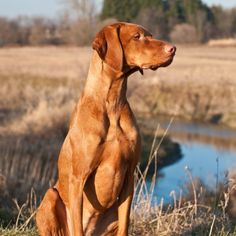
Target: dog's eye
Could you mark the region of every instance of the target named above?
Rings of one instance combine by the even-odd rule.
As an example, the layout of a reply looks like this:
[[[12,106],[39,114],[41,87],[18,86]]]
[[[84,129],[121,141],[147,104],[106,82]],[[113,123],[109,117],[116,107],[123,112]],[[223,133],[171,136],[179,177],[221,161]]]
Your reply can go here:
[[[134,40],[139,40],[140,38],[140,34],[138,33],[136,33],[133,37]]]

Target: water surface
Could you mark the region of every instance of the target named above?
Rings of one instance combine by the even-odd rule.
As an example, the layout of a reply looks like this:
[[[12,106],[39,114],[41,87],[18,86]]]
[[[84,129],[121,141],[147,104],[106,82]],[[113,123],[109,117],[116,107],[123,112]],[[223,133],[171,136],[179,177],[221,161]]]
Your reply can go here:
[[[193,179],[198,178],[210,189],[214,191],[216,189],[217,183],[225,181],[226,174],[236,172],[236,131],[225,127],[205,124],[197,124],[185,122],[175,121],[170,126],[169,133],[173,140],[180,144],[183,156],[184,157],[177,162],[160,170],[159,176],[157,180],[157,184],[155,190],[155,196],[159,202],[162,197],[165,202],[169,202],[174,198],[169,194],[173,191],[175,191],[177,195],[186,193],[186,183],[190,183],[192,177]],[[160,123],[164,129],[168,126],[168,120],[161,120]]]

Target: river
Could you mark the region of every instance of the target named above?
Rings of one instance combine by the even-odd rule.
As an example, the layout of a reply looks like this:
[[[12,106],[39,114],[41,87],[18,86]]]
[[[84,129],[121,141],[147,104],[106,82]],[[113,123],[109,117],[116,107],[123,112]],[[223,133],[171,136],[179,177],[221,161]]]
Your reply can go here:
[[[186,192],[186,183],[190,183],[192,179],[200,179],[207,188],[214,191],[219,182],[224,182],[228,173],[232,174],[234,171],[236,174],[236,131],[228,128],[215,125],[177,121],[173,121],[171,124],[168,132],[172,140],[179,143],[182,154],[182,158],[172,164],[161,169],[158,174],[157,184],[156,185],[154,195],[158,202],[163,198],[166,203],[173,201],[173,192],[174,190],[177,196]],[[168,119],[160,119],[158,122],[163,129],[167,128],[169,121]],[[150,124],[154,124],[153,120]]]

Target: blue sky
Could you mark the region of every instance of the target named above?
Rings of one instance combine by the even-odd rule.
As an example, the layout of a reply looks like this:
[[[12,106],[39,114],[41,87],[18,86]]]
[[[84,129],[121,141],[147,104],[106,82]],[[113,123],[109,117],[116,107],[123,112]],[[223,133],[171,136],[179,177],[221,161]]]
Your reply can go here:
[[[61,0],[0,0],[0,16],[4,16],[13,17],[20,15],[27,15],[31,16],[34,15],[39,16],[39,15],[53,18],[63,12],[63,6],[61,2]],[[236,6],[236,0],[202,0],[205,2],[210,5],[215,4],[219,4],[225,7],[229,7]],[[101,0],[96,1],[101,2]]]

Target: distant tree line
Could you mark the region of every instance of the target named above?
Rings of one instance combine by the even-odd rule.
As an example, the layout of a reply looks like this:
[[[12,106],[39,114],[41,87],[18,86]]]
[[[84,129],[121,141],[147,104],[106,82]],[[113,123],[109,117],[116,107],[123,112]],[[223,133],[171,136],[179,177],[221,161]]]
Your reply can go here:
[[[80,21],[67,19],[66,17],[59,20],[46,19],[42,17],[19,17],[15,19],[11,19],[0,17],[0,46],[17,45],[23,46],[28,45],[36,46],[37,45],[85,45],[89,43],[94,34],[93,35],[92,28],[94,32],[95,31],[94,27],[89,27],[88,22],[81,20]]]
[[[9,19],[4,17],[0,17],[0,46],[15,45],[46,45],[50,44],[55,45],[86,45],[90,43],[96,31],[105,24],[116,20],[134,22],[143,25],[151,31],[156,37],[173,41],[177,43],[202,43],[214,38],[219,38],[236,37],[236,7],[231,9],[225,9],[220,6],[215,6],[209,7],[200,0],[108,0],[104,0],[101,12],[96,11],[97,6],[94,0],[64,0],[69,10],[59,19],[55,20],[39,17],[20,17],[13,19]]]
[[[224,9],[220,6],[214,6],[210,7],[208,6],[200,0],[104,0],[101,16],[102,19],[113,17],[119,20],[135,22],[140,23],[152,31],[154,35],[160,38],[169,39],[182,43],[191,42],[201,43],[207,41],[211,38],[236,37],[236,6],[232,9]]]

